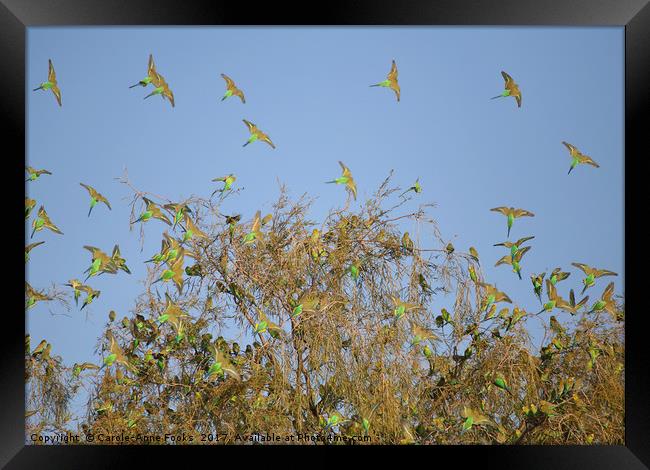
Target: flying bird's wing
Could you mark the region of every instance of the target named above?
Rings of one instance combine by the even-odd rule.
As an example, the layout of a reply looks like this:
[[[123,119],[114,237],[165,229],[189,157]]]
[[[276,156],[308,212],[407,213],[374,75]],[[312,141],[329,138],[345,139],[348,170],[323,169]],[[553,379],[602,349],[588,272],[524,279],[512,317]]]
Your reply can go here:
[[[222,73],[221,76],[226,82],[226,85],[228,89],[236,88],[234,81],[226,75]]]
[[[513,82],[513,81],[512,77],[507,73],[505,71],[501,71],[501,73],[505,81],[506,88],[507,87]]]
[[[391,70],[387,76],[387,78],[391,81],[396,81],[398,77],[398,72],[395,60],[392,60]]]
[[[578,149],[573,145],[565,141],[562,141],[562,143],[569,151],[571,155],[574,155],[577,151]]]
[[[515,217],[519,217],[526,216],[534,217],[534,213],[524,209],[515,209],[514,212],[513,211]]]
[[[54,67],[52,62],[51,59],[48,59],[48,81],[52,83],[56,84],[56,75]]]
[[[339,164],[342,169],[343,173],[343,176],[348,177],[352,177],[351,171],[349,169],[342,161],[338,161]]]
[[[507,215],[510,209],[509,207],[501,206],[502,207],[498,207],[490,209],[490,211],[493,211],[502,213],[503,215]]]

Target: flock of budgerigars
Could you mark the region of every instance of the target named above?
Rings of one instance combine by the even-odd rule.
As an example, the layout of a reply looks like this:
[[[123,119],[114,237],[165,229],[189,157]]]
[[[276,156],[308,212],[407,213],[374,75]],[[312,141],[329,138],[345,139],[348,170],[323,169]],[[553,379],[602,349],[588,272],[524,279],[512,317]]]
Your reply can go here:
[[[172,282],[182,292],[184,275],[201,275],[199,264],[183,268],[185,256],[194,257],[185,243],[194,237],[207,238],[207,234],[200,230],[192,218],[192,210],[184,203],[172,203],[160,205],[142,195],[145,209],[133,223],[144,223],[153,218],[175,228],[179,225],[183,232],[181,239],[164,233],[161,250],[147,262],[167,265],[157,282]],[[85,280],[72,279],[66,285],[71,288],[77,305],[81,294],[85,294],[81,310],[101,294],[85,283],[89,278],[104,273],[116,274],[120,270],[130,272],[117,244],[109,255],[97,247],[84,246],[92,255]],[[588,301],[588,296],[577,302],[572,288],[569,293],[569,301],[557,294],[556,284],[571,275],[558,267],[545,279],[546,273],[530,275],[534,292],[543,308],[538,314],[552,311],[557,308],[575,315]],[[147,76],[129,88],[153,86],[153,90],[145,98],[158,95],[175,107],[174,94],[163,76],[157,71],[152,55],[149,55]],[[507,241],[494,245],[509,248],[509,253],[497,261],[496,266],[508,264],[521,280],[521,261],[531,247],[522,245],[535,237],[530,236],[514,241]],[[474,266],[470,263],[468,268],[471,279],[484,289],[483,306],[489,318],[496,316],[496,303],[512,301],[493,285],[479,282]],[[621,319],[613,297],[615,285],[612,281],[588,312],[606,311],[616,319]],[[615,272],[591,267],[583,263],[571,263],[584,273],[582,294],[595,284],[597,278],[604,276],[617,276]],[[42,203],[32,223],[31,239],[39,230],[48,229],[58,234],[63,234],[48,216]],[[530,210],[504,206],[490,209],[507,217],[507,239],[516,218],[535,216]],[[357,188],[351,170],[341,161],[342,175],[328,182],[344,186],[349,196],[356,200]],[[508,73],[501,71],[505,81],[504,92],[492,98],[513,97],[518,107],[522,106],[522,94],[518,85]],[[62,97],[52,61],[50,59],[48,77],[36,90],[51,90],[60,106],[62,106]],[[592,158],[582,153],[572,144],[562,142],[568,150],[571,160],[569,174],[580,163],[600,167]],[[241,243],[248,244],[262,237],[261,229],[268,221],[257,211],[250,229],[243,237]],[[397,66],[394,59],[386,80],[370,86],[384,87],[393,90],[399,103],[400,95]],[[260,140],[276,149],[269,136],[251,122],[244,119],[250,135],[244,146]],[[176,324],[184,314],[167,296],[167,308],[158,321]],[[90,185],[80,183],[90,196],[89,216],[96,205],[101,202],[111,209],[110,201]],[[222,101],[234,96],[246,103],[244,93],[229,76],[221,74],[227,86]],[[33,288],[26,282],[27,310],[40,301],[54,300],[50,296]],[[111,353],[105,361],[109,366],[114,360],[128,364],[115,341],[111,336]],[[231,174],[211,180],[224,183],[217,191],[223,193],[231,191],[237,176]],[[395,308],[394,315],[399,319],[412,305],[397,298],[392,298]],[[28,181],[34,182],[42,175],[51,175],[51,171],[27,167]],[[25,197],[25,218],[28,219],[37,201]],[[273,324],[269,321],[261,318],[255,329],[258,334]],[[232,233],[241,215],[225,216]],[[44,242],[29,243],[25,248],[25,260],[27,264],[30,250]],[[421,184],[417,181],[406,192],[422,193]],[[401,242],[406,250],[412,242],[406,231]],[[469,247],[470,258],[478,264],[478,254],[475,248]],[[545,281],[548,302],[541,301]],[[450,242],[444,249],[450,256],[454,248]]]

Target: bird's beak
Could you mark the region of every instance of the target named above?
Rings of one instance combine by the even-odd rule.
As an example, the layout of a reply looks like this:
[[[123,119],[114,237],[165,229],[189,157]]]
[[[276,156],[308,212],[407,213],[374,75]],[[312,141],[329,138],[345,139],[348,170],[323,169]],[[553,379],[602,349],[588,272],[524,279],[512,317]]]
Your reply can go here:
[[[504,96],[502,95],[498,95],[489,99],[494,99],[499,98]]]

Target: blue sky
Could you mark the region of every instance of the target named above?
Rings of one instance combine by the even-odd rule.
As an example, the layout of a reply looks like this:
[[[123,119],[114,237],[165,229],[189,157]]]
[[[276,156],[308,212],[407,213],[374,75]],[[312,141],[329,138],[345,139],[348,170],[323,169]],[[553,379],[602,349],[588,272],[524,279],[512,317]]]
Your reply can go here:
[[[32,251],[27,277],[36,289],[82,277],[91,257],[82,247],[87,244],[109,251],[118,242],[133,275],[99,276],[91,285],[103,293],[84,313],[42,303],[27,312],[27,327],[34,344],[46,337],[67,363],[100,359],[92,353],[111,309],[129,317],[146,273],[144,261],[159,249],[163,223],[147,223],[145,248],[141,253],[137,230],[129,231],[128,189],[116,181],[126,166],[134,186],[178,201],[193,195],[209,196],[215,188],[212,178],[234,172],[245,191],[224,206],[224,211],[241,212],[247,221],[257,209],[268,210],[279,193],[278,180],[286,184],[295,198],[306,192],[318,197],[311,215],[317,219],[346,201],[342,188],[322,183],[341,173],[336,160],[343,160],[356,176],[360,202],[369,197],[393,168],[396,183],[406,188],[418,177],[425,191],[407,207],[416,209],[418,202],[436,202],[433,212],[443,236],[464,252],[472,244],[479,250],[487,277],[524,308],[537,309],[528,274],[563,266],[573,273],[560,292],[579,286],[580,272],[569,265],[574,261],[617,271],[617,293],[622,293],[624,261],[624,28],[495,28],[416,27],[410,28],[39,28],[28,29],[27,82],[27,162],[54,173],[27,184],[27,194],[44,205],[65,236],[43,231],[33,239],[47,242]],[[510,239],[536,235],[523,264],[523,282],[506,267],[492,267],[506,250],[492,245],[506,238],[506,218],[488,210],[504,204],[531,210],[537,217],[516,220]],[[145,76],[149,52],[176,95],[175,109],[158,97],[142,100],[151,89],[127,88]],[[47,78],[47,58],[53,59],[64,103],[60,109],[51,93],[30,91]],[[567,176],[570,160],[561,140],[571,142],[602,165],[597,169],[583,165]],[[393,58],[397,62],[403,99],[398,104],[392,91],[367,86],[385,79]],[[524,96],[521,110],[512,99],[489,100],[503,90],[502,69],[518,82]],[[276,151],[261,142],[242,148],[248,136],[243,117],[259,125],[277,145]],[[87,219],[89,197],[79,182],[90,184],[110,199],[113,210],[98,205]],[[246,94],[246,105],[235,99],[219,101],[226,89],[219,73],[229,74]],[[421,234],[422,244],[439,249],[430,231]],[[590,294],[595,298],[609,281],[605,277]],[[416,231],[409,222],[402,229]]]

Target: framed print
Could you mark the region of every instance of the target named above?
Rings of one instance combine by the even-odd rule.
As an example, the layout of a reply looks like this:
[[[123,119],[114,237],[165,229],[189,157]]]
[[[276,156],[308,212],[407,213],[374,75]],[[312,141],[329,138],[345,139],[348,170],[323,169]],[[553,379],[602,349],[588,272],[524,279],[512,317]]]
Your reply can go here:
[[[247,446],[260,450],[381,449],[434,453],[464,462],[496,462],[504,468],[646,468],[650,463],[647,358],[635,285],[643,276],[643,242],[634,240],[640,193],[632,155],[640,154],[648,97],[649,8],[646,2],[450,2],[339,2],[307,14],[282,5],[250,6],[198,1],[115,4],[96,2],[1,1],[0,16],[6,139],[25,157],[19,165],[7,157],[7,182],[24,182],[25,214],[22,230],[25,253],[24,281],[13,273],[21,266],[13,248],[6,251],[7,298],[23,288],[24,323],[7,308],[2,363],[2,464],[11,468],[133,465],[154,446],[202,452],[214,444],[235,452]],[[5,192],[13,209],[18,191]]]

